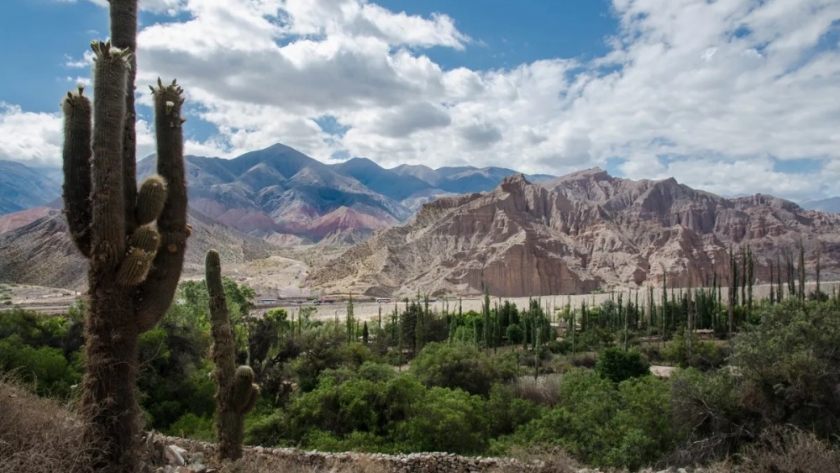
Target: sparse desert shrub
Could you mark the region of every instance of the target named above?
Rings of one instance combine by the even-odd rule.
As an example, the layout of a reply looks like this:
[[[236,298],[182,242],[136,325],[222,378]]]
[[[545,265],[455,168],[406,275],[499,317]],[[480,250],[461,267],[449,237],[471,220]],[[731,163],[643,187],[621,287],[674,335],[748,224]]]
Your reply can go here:
[[[90,456],[83,443],[81,423],[77,416],[67,410],[62,404],[55,400],[39,398],[10,376],[0,377],[0,473],[78,473],[91,471]]]
[[[524,376],[517,379],[513,386],[514,391],[519,398],[541,405],[552,407],[559,402],[559,394],[562,381],[562,375],[558,374],[552,374],[548,375],[544,375],[535,380],[533,376]]]
[[[746,473],[800,473],[809,472],[832,473],[840,472],[840,450],[817,438],[814,434],[789,427],[777,426],[765,431],[757,443],[747,448],[741,456],[737,470]]]
[[[574,368],[596,369],[595,368],[597,364],[597,358],[594,354],[590,353],[583,353],[585,354],[574,355],[569,358],[569,361]]]
[[[690,356],[685,336],[681,334],[675,334],[671,342],[662,352],[664,359],[683,368],[692,367],[705,371],[721,367],[725,362],[727,355],[727,351],[722,347],[708,341],[699,341],[696,336],[693,339],[692,347]]]
[[[535,466],[527,471],[542,473],[575,473],[579,471],[580,465],[563,449],[559,447],[551,445],[536,445],[526,447],[516,446],[512,447],[507,453],[509,457],[517,460],[525,464],[537,464],[541,466]],[[487,473],[505,473],[509,470],[504,467],[491,470]]]

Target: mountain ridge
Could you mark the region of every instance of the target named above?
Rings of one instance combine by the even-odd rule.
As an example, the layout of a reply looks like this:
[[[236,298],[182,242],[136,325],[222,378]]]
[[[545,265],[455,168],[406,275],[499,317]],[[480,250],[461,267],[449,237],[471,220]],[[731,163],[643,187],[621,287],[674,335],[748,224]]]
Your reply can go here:
[[[17,162],[0,160],[0,215],[7,214],[47,204],[59,196],[61,192],[61,183],[56,181],[51,175],[55,174],[55,170],[48,170],[32,168]]]
[[[78,290],[86,286],[87,261],[78,251],[70,239],[66,220],[61,210],[45,207],[46,214],[12,230],[0,234],[0,282],[56,287]],[[230,263],[242,262],[265,258],[280,249],[264,240],[243,234],[190,207],[188,211],[188,222],[193,228],[188,242],[183,275],[203,275],[205,254],[210,249],[218,250],[223,261]]]
[[[781,249],[791,250],[801,237],[805,245],[810,272],[819,247],[824,277],[840,274],[840,216],[805,210],[791,201],[760,194],[731,200],[678,183],[675,179],[634,181],[610,176],[602,169],[592,168],[536,185],[520,174],[507,178],[491,193],[442,198],[425,206],[405,225],[374,233],[369,239],[346,250],[343,254],[313,270],[305,283],[326,292],[360,292],[373,295],[428,293],[432,294],[480,292],[484,286],[498,296],[521,296],[580,293],[615,285],[635,287],[660,283],[664,271],[668,272],[670,281],[684,285],[709,283],[713,274],[728,275],[728,245],[750,245],[756,257],[756,278],[767,281],[769,264]]]

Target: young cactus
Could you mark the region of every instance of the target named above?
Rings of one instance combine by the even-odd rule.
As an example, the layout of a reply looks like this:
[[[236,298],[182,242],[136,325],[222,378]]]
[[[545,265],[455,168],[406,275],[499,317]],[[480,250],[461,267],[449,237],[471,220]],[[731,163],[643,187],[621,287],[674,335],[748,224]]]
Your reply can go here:
[[[206,282],[208,290],[211,316],[211,331],[214,342],[212,350],[212,355],[215,366],[214,375],[217,384],[216,397],[216,429],[219,446],[219,459],[238,460],[242,455],[242,446],[244,435],[244,416],[255,406],[260,394],[260,388],[254,383],[254,371],[248,366],[235,367],[235,350],[227,305],[222,280],[219,253],[211,249],[206,256]]]
[[[88,449],[96,454],[90,467],[97,472],[132,472],[137,468],[138,403],[135,399],[139,335],[154,327],[167,310],[177,289],[189,233],[186,223],[187,197],[185,178],[181,111],[183,91],[175,82],[153,88],[157,150],[157,176],[147,179],[138,191],[136,180],[136,129],[135,92],[138,0],[109,0],[111,42],[93,41],[93,103],[84,93],[84,85],[68,94],[61,104],[64,113],[63,192],[64,207],[71,238],[82,255],[88,258],[88,300],[85,327],[85,349],[86,371],[82,386],[81,408],[85,415],[84,438]]]

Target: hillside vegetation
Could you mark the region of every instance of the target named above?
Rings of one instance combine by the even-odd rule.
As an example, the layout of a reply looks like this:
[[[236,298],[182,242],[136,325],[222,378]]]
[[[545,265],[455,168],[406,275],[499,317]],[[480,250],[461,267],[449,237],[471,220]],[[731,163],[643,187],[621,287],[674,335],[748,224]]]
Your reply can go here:
[[[733,337],[729,337],[730,304],[703,290],[676,289],[646,310],[636,301],[612,300],[595,307],[563,307],[549,314],[536,298],[528,307],[495,303],[487,296],[482,312],[430,311],[422,300],[401,304],[371,323],[354,319],[351,299],[345,320],[316,321],[310,308],[294,318],[280,308],[261,318],[251,317],[253,290],[226,278],[224,284],[231,315],[238,364],[249,364],[263,393],[255,409],[246,419],[246,445],[296,447],[309,450],[396,453],[441,451],[467,455],[521,456],[540,451],[563,451],[579,464],[634,471],[644,467],[704,465],[724,471],[837,471],[836,431],[840,430],[840,362],[835,353],[840,340],[840,297],[816,291],[806,295],[795,279],[770,299],[752,300],[748,284],[731,303]],[[171,435],[213,442],[214,383],[211,377],[208,295],[203,281],[182,282],[177,299],[159,326],[141,336],[139,390],[145,426]],[[52,401],[31,399],[31,403],[74,403],[78,381],[84,369],[80,307],[61,317],[48,317],[17,309],[0,318],[0,368]],[[36,421],[19,416],[4,424],[0,445],[14,452],[35,448],[42,429]],[[676,371],[666,380],[650,375],[650,363],[675,366]],[[16,461],[17,471],[44,471],[14,455],[0,464]],[[71,434],[62,434],[64,448],[78,449]],[[81,460],[49,471],[70,471],[85,464]]]

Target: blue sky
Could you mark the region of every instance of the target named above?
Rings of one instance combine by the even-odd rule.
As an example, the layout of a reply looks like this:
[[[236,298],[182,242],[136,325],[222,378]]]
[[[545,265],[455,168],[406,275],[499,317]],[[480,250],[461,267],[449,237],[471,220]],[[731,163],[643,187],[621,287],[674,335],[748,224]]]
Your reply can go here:
[[[158,77],[177,77],[188,92],[188,152],[228,158],[281,141],[325,162],[364,155],[389,168],[399,164],[505,166],[528,172],[561,174],[593,166],[606,167],[612,174],[637,179],[675,177],[681,182],[728,196],[764,192],[799,200],[840,194],[840,102],[827,99],[840,96],[840,2],[833,0],[562,0],[485,0],[481,2],[430,0],[142,0],[138,92]],[[88,43],[108,36],[104,0],[3,0],[0,4],[0,60],[6,67],[0,78],[0,157],[38,166],[56,166],[61,142],[61,123],[57,102],[77,81],[89,81]],[[140,94],[139,154],[154,150],[146,97]]]

